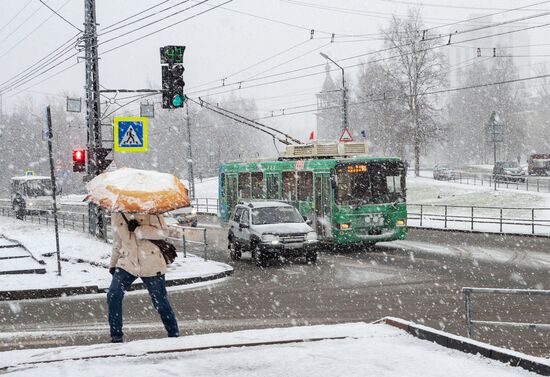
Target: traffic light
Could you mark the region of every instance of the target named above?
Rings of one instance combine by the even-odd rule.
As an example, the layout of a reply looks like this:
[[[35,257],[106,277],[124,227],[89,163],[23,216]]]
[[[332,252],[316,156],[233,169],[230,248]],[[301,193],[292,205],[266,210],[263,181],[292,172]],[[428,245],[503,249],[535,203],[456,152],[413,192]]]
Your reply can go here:
[[[184,67],[183,66],[183,54],[185,50],[185,46],[166,46],[160,48],[162,71],[162,92],[163,98],[161,107],[170,109],[183,107],[185,101],[185,97],[183,93],[183,89],[185,85],[183,78]]]
[[[84,149],[75,149],[72,151],[73,163],[73,172],[84,172],[86,169],[86,150]]]

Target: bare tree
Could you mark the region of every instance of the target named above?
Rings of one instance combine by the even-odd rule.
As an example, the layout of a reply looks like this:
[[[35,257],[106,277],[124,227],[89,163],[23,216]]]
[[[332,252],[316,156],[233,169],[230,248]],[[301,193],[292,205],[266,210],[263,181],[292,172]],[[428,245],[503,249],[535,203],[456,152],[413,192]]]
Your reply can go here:
[[[401,131],[411,142],[414,151],[415,169],[415,175],[419,175],[421,151],[426,143],[436,137],[438,129],[437,117],[439,112],[432,97],[425,95],[431,91],[443,87],[447,82],[444,70],[446,63],[443,55],[433,48],[440,41],[432,38],[429,32],[425,30],[420,13],[418,9],[411,9],[406,19],[393,17],[388,28],[383,30],[388,57],[385,61],[386,70],[399,89],[401,97],[405,100],[408,112],[408,121]]]
[[[405,158],[405,147],[407,139],[401,131],[404,126],[404,121],[407,117],[406,108],[403,103],[398,97],[400,93],[400,89],[394,80],[388,80],[388,73],[384,66],[374,60],[365,64],[363,69],[359,73],[356,94],[356,104],[351,107],[351,115],[365,132],[367,132],[373,152],[385,155],[395,155]]]

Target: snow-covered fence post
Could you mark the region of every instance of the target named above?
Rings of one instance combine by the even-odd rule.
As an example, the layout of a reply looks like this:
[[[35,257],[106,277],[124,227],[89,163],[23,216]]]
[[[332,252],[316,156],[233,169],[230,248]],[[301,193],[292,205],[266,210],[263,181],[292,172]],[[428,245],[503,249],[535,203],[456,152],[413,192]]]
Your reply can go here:
[[[471,229],[473,232],[474,226],[474,208],[472,205],[471,210]]]
[[[424,205],[420,204],[420,226],[422,226],[423,220],[423,206]]]
[[[465,305],[466,315],[467,335],[468,338],[471,338],[472,329],[471,316],[471,310],[470,289],[466,288],[463,288]]]
[[[207,243],[206,232],[206,228],[203,228],[203,233],[204,251],[204,260],[207,261]]]
[[[444,207],[444,228],[447,229],[447,221],[448,207],[446,204]]]
[[[539,179],[537,179],[537,192],[539,192]]]
[[[500,208],[500,233],[502,233],[503,229],[503,210],[504,209]]]
[[[186,243],[185,232],[185,228],[182,233],[183,249],[183,255],[185,259],[187,257],[186,248]]]
[[[532,230],[532,234],[535,234],[535,222],[534,224],[535,218],[535,210],[533,207],[531,211],[532,213],[531,212]]]

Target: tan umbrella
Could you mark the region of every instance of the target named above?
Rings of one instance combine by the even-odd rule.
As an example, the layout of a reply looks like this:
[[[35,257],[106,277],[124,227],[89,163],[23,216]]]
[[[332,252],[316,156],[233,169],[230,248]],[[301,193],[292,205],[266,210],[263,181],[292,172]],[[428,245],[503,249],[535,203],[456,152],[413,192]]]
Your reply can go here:
[[[117,170],[103,173],[91,180],[86,186],[88,193],[84,200],[92,202],[112,212],[157,214],[188,206],[190,205],[188,191],[176,176],[160,172],[127,168],[122,168]]]

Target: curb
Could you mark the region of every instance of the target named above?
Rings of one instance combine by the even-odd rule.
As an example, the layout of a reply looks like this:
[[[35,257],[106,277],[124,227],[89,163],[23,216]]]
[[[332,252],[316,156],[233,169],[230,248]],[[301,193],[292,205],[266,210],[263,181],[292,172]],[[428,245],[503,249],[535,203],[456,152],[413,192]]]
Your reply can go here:
[[[396,318],[386,317],[378,321],[405,331],[414,336],[420,339],[427,340],[448,348],[471,354],[479,354],[484,357],[517,367],[525,369],[544,376],[550,376],[550,365],[540,363],[522,356],[520,353],[499,348],[493,347],[480,342],[443,332]]]
[[[550,235],[536,234],[519,233],[501,232],[503,233],[497,232],[492,232],[472,230],[456,229],[447,228],[447,229],[443,228],[439,228],[419,226],[413,226],[407,225],[407,228],[411,229],[420,230],[425,230],[447,232],[479,234],[495,236],[510,236],[532,238],[550,238]]]
[[[83,286],[81,287],[66,287],[56,288],[24,290],[16,291],[0,291],[0,301],[22,300],[31,299],[54,298],[87,294],[107,293],[107,288],[100,288],[97,286]],[[166,280],[166,287],[186,285],[202,282],[216,280],[233,275],[233,270],[227,270],[216,274],[184,278],[180,279]],[[142,282],[129,287],[128,291],[141,290],[145,289],[145,285]]]

